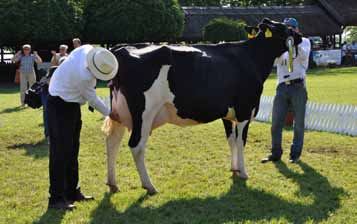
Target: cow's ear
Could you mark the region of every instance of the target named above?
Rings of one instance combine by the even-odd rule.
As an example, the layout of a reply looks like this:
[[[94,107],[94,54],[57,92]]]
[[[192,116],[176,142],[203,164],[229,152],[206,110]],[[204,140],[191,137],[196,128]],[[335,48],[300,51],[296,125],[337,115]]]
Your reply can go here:
[[[272,38],[273,35],[272,31],[272,27],[269,25],[265,23],[261,23],[260,25],[259,23],[259,28],[264,34],[266,39],[267,38]]]
[[[248,39],[250,39],[254,38],[257,34],[259,30],[257,27],[251,26],[245,26],[245,29],[248,34]]]
[[[267,28],[265,32],[265,38],[271,38],[272,36],[272,32],[270,28]]]

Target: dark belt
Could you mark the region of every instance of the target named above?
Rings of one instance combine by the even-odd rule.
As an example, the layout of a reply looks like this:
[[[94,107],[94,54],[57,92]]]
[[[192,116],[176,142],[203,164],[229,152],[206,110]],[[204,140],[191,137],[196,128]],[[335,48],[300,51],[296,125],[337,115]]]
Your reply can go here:
[[[64,101],[61,97],[57,96],[53,96],[49,94],[48,97],[48,102],[63,104],[78,106],[80,106],[80,104],[79,103],[71,102]]]
[[[304,81],[304,79],[296,79],[292,80],[289,80],[282,83],[283,84],[287,85],[291,85],[301,83],[305,82]]]

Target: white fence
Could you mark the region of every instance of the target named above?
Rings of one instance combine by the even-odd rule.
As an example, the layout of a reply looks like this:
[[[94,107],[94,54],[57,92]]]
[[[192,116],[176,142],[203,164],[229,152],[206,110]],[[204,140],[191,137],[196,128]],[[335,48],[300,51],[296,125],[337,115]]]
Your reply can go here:
[[[322,131],[331,132],[350,135],[357,136],[357,106],[336,104],[325,104],[310,102],[307,103],[305,122],[305,128],[311,130],[315,130]],[[257,115],[256,120],[264,122],[271,122],[272,110],[274,96],[262,96],[261,98],[259,112]],[[106,105],[110,106],[110,101],[109,97],[100,97]]]
[[[305,122],[305,128],[310,130],[314,130],[332,132],[350,135],[357,136],[357,106],[337,104],[325,104],[310,102],[307,103]],[[266,122],[271,122],[272,109],[274,96],[262,96],[261,99],[259,112],[257,115],[256,120]]]

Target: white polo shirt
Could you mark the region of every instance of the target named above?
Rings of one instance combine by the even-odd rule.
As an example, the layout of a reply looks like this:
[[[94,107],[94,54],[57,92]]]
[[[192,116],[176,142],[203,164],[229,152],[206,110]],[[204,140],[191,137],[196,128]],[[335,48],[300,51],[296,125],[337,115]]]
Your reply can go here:
[[[88,53],[93,47],[90,45],[84,45],[71,52],[67,59],[58,67],[51,78],[49,89],[49,93],[53,96],[57,96],[61,98],[67,102],[72,102],[79,103],[81,106],[87,102],[94,108],[100,112],[105,116],[108,116],[110,113],[110,109],[97,97],[95,88],[96,84],[96,79],[94,75],[87,69],[87,63],[86,58]]]
[[[293,52],[293,72],[290,73],[288,69],[289,65],[289,53],[287,52],[283,53],[279,58],[277,58],[275,62],[277,66],[277,73],[278,77],[277,84],[279,84],[286,81],[297,79],[305,79],[306,73],[307,68],[308,70],[309,60],[309,56],[311,48],[310,40],[306,38],[302,38],[302,42],[298,45],[298,54],[296,57],[295,48],[294,48]]]

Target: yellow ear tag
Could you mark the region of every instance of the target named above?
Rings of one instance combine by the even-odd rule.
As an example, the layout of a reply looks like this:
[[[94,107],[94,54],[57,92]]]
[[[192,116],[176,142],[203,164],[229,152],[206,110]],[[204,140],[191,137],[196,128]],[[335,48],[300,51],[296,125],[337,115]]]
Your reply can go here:
[[[255,37],[256,35],[256,31],[253,29],[251,33],[248,33],[248,39],[251,39]]]
[[[271,38],[272,37],[272,33],[270,29],[268,27],[265,32],[265,37],[267,38]]]

